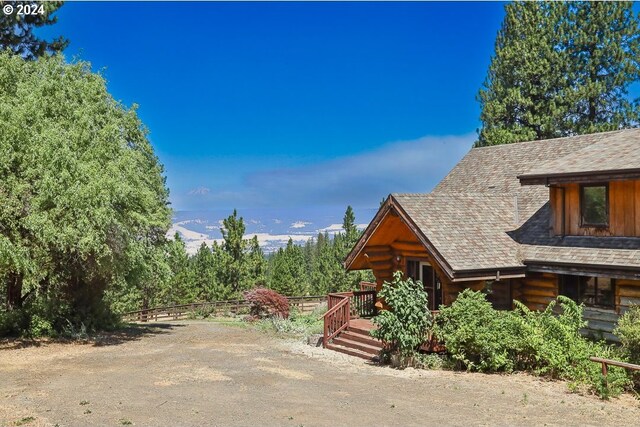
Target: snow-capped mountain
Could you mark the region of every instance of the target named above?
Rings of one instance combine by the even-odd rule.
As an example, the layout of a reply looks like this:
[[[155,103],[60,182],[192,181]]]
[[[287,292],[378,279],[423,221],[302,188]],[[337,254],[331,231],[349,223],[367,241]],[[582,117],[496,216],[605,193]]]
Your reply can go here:
[[[326,232],[330,234],[342,232],[342,221],[344,213],[344,208],[335,210],[314,208],[304,209],[264,209],[255,208],[238,210],[238,216],[243,217],[246,228],[245,238],[250,239],[255,235],[266,254],[286,245],[290,237],[295,243],[302,244],[320,232]],[[210,211],[180,211],[174,212],[173,224],[167,234],[171,239],[177,232],[186,243],[187,251],[191,254],[195,253],[203,241],[210,245],[215,241],[222,242],[222,235],[220,230],[224,218],[228,217],[233,211],[212,210]],[[376,209],[355,209],[358,227],[364,229],[376,213]]]

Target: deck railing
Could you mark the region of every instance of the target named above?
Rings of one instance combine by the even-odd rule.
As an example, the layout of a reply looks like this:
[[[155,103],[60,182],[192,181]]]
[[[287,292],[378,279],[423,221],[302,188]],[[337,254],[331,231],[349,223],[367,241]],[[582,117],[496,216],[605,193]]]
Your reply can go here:
[[[359,284],[360,286],[360,290],[363,291],[372,291],[370,290],[376,291],[377,289],[377,284],[372,282],[361,281]]]
[[[371,317],[377,315],[377,309],[375,305],[377,294],[375,290],[368,290],[364,291],[359,291],[336,293],[331,293],[327,295],[327,300],[328,310],[323,317],[324,323],[323,346],[325,346],[336,336],[343,330],[347,328],[351,318],[366,317]]]

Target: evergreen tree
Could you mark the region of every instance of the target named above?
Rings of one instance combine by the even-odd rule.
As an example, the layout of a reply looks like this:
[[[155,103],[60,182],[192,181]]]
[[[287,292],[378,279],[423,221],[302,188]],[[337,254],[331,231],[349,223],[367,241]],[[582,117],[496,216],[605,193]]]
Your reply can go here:
[[[246,228],[242,217],[238,217],[236,209],[234,209],[233,214],[223,220],[223,226],[221,230],[224,240],[222,245],[222,249],[226,256],[224,259],[224,283],[230,286],[233,293],[237,293],[248,288],[247,284],[248,262],[246,254],[248,242],[243,238]]]
[[[481,106],[481,115],[482,127],[480,131],[478,145],[492,145],[562,136],[564,128],[564,119],[567,114],[567,108],[564,90],[568,85],[566,73],[566,55],[556,49],[560,41],[558,28],[564,11],[567,7],[565,3],[529,2],[513,2],[505,6],[505,17],[495,43],[495,53],[491,61],[487,77],[478,95]]]
[[[68,45],[68,41],[61,36],[50,42],[40,39],[34,34],[34,30],[41,27],[51,25],[57,23],[57,17],[52,15],[62,6],[63,1],[8,1],[4,0],[0,2],[0,6],[10,5],[13,6],[13,13],[9,14],[4,13],[0,14],[0,51],[7,49],[14,53],[19,55],[26,59],[34,59],[43,55],[61,52]],[[38,8],[42,7],[43,13],[18,15],[18,5],[22,4],[30,7],[35,6]]]
[[[571,111],[570,117],[574,132],[580,134],[611,130],[637,125],[640,117],[639,107],[628,99],[628,86],[640,77],[639,61],[640,57],[640,41],[639,22],[633,11],[631,2],[574,2],[569,4],[571,28],[566,44],[566,51],[570,58],[571,67],[570,79],[574,86],[570,99]]]
[[[345,235],[345,245],[350,250],[357,241],[359,237],[359,233],[357,227],[355,223],[355,215],[353,210],[351,206],[348,206],[345,212],[343,219],[343,228]]]
[[[186,246],[179,233],[175,233],[173,240],[168,241],[166,246],[167,256],[167,261],[170,271],[170,275],[167,286],[163,290],[163,294],[159,297],[164,305],[189,303],[196,299],[196,295],[193,282],[194,278],[189,263],[189,256],[186,251]]]
[[[222,300],[235,298],[239,296],[237,292],[234,290],[229,278],[229,273],[228,266],[232,264],[231,255],[223,249],[224,243],[219,245],[215,240],[210,248],[213,256],[213,272],[215,279],[215,283],[209,295],[209,300]]]
[[[249,242],[249,254],[248,256],[249,260],[248,283],[250,287],[262,287],[266,285],[266,271],[267,265],[264,253],[260,247],[257,236],[254,236]]]
[[[270,280],[269,282],[272,289],[286,296],[298,296],[307,294],[307,285],[304,262],[304,255],[301,247],[293,243],[292,239],[289,239],[287,245],[284,249],[280,248],[272,257]]]
[[[218,299],[219,294],[218,287],[219,282],[217,278],[216,263],[212,250],[203,242],[194,256],[190,260],[191,268],[193,272],[193,278],[191,294],[196,301],[208,301]]]
[[[638,60],[639,48],[638,18],[633,14],[631,2],[516,2],[505,5],[506,16],[496,40],[495,53],[492,58],[487,77],[478,95],[481,106],[481,127],[477,144],[481,146],[557,137],[616,129],[637,124],[640,119],[640,112],[636,103],[628,100],[628,86],[638,78]]]

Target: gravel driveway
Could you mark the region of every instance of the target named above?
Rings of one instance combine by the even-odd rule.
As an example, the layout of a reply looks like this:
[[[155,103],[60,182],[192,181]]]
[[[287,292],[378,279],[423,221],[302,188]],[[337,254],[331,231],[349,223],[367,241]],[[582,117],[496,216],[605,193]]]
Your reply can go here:
[[[369,365],[362,360],[270,336],[252,329],[215,322],[189,321],[162,325],[115,334],[89,344],[41,343],[37,345],[9,341],[0,344],[0,425],[50,426],[109,425],[161,426],[165,425],[266,426],[476,425],[637,425],[640,419],[640,404],[628,395],[606,403],[594,397],[568,393],[565,383],[544,381],[525,375],[486,375],[439,371],[397,370]]]

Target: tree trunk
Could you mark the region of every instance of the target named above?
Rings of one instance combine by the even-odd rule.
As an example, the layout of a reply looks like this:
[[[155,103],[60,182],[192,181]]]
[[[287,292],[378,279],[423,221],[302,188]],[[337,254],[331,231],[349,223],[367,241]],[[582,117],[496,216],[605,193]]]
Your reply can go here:
[[[21,308],[23,300],[22,298],[23,278],[22,274],[10,273],[7,282],[7,309],[12,310]]]

